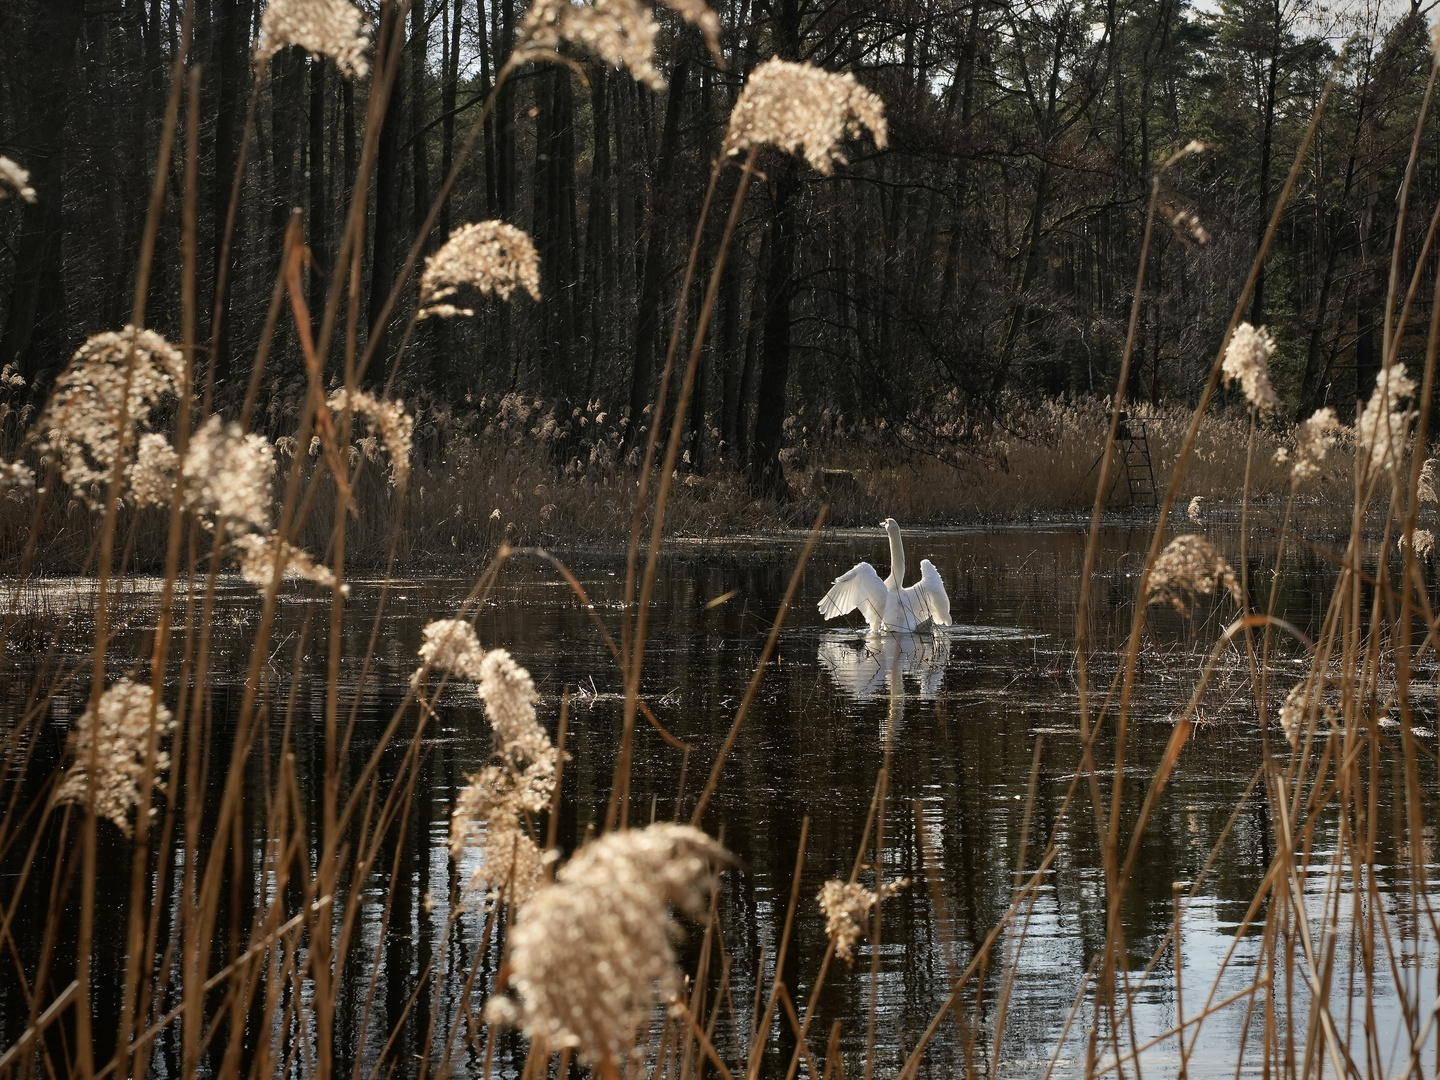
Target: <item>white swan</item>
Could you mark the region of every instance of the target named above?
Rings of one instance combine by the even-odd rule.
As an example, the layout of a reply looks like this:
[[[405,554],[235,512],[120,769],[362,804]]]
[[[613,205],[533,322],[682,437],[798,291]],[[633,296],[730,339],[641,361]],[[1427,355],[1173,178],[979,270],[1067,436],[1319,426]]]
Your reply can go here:
[[[892,517],[881,523],[889,538],[892,569],[889,577],[883,581],[868,562],[861,562],[836,580],[830,591],[817,603],[820,612],[826,620],[859,610],[873,632],[910,633],[927,624],[951,625],[950,603],[939,573],[929,560],[921,560],[921,581],[907,588],[903,586],[905,558],[899,525]]]

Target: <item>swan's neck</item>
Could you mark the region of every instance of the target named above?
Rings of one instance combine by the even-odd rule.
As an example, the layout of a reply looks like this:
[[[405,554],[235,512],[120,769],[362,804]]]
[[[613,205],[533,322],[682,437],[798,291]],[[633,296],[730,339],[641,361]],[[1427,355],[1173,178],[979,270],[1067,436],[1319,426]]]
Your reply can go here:
[[[903,582],[906,570],[904,549],[899,529],[887,530],[889,538],[892,570],[888,584],[897,591],[903,588]]]

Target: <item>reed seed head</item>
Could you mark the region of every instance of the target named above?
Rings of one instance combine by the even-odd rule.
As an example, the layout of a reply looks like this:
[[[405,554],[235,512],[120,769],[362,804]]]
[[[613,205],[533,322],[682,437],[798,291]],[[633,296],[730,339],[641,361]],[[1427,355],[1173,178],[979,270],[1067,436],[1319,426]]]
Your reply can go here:
[[[468,621],[461,619],[432,620],[422,631],[424,639],[418,652],[427,665],[441,673],[449,673],[471,681],[479,681],[484,652],[474,628]]]
[[[723,56],[720,46],[720,22],[716,13],[704,0],[661,0],[665,5],[687,23],[698,28],[701,32],[713,57],[723,66]]]
[[[130,467],[128,480],[131,497],[137,506],[168,506],[171,500],[179,467],[179,457],[166,435],[151,432],[142,435],[138,443],[135,461]]]
[[[541,883],[547,857],[534,842],[524,823],[547,809],[555,791],[558,752],[534,713],[538,695],[528,671],[516,664],[508,652],[500,648],[479,656],[480,646],[469,623],[461,623],[469,632],[450,630],[448,641],[463,641],[457,660],[479,683],[478,691],[493,729],[496,761],[474,774],[458,800],[451,822],[450,847],[456,859],[467,845],[478,838],[484,856],[471,881],[485,878],[496,896],[502,891],[513,904],[524,903]],[[444,631],[434,634],[437,649]],[[430,643],[430,630],[427,626],[427,647]]]
[[[104,691],[97,710],[88,708],[77,722],[67,741],[70,762],[53,797],[55,802],[88,805],[98,817],[109,819],[128,837],[132,834],[131,815],[138,805],[151,738],[164,739],[174,728],[172,713],[154,697],[150,687],[123,680]],[[160,787],[170,763],[169,753],[157,746],[154,762],[154,778]],[[156,808],[152,805],[149,813],[154,816]],[[94,773],[89,772],[93,759]]]
[[[24,201],[33,204],[37,201],[36,191],[29,185],[29,172],[7,157],[0,155],[0,199],[8,198],[11,190]]]
[[[1188,519],[1194,524],[1200,526],[1204,525],[1202,510],[1203,497],[1197,495],[1193,497],[1188,506],[1187,515]]]
[[[1296,426],[1294,452],[1283,446],[1275,453],[1276,464],[1291,464],[1292,484],[1297,485],[1320,476],[1328,453],[1336,444],[1339,434],[1345,430],[1332,408],[1326,407],[1316,411],[1311,417]]]
[[[12,499],[17,497],[17,493],[28,490],[33,491],[36,483],[35,473],[31,468],[22,462],[0,462],[0,491],[6,491]]]
[[[275,464],[273,447],[263,435],[246,433],[234,422],[227,423],[218,414],[208,418],[192,436],[181,471],[185,484],[187,506],[196,512],[224,518],[227,532],[232,535],[254,529],[268,531],[272,500],[270,486]]]
[[[534,0],[522,21],[514,54],[516,61],[552,62],[560,59],[559,52],[562,43],[568,42],[588,52],[614,67],[627,69],[635,79],[658,91],[665,89],[665,82],[653,65],[655,40],[659,29],[649,9],[635,0],[595,0],[577,5],[567,0]]]
[[[1272,387],[1268,373],[1268,361],[1275,351],[1275,342],[1265,327],[1256,328],[1247,322],[1237,327],[1226,350],[1222,363],[1222,370],[1227,383],[1239,383],[1249,403],[1262,414],[1271,414],[1279,410],[1280,402]]]
[[[174,394],[183,375],[183,355],[158,334],[128,326],[121,331],[93,335],[75,353],[40,416],[41,448],[57,453],[61,475],[80,498],[96,509],[104,502],[104,488],[117,461],[130,453],[134,433],[147,424],[152,407],[163,395]],[[127,395],[127,370],[134,356]]]
[[[840,146],[845,139],[857,137],[863,127],[871,132],[877,147],[884,149],[889,138],[882,99],[865,89],[850,73],[829,73],[814,66],[773,58],[754,69],[732,110],[722,151],[731,157],[768,143],[790,154],[802,154],[817,171],[829,176],[836,162],[847,163]]]
[[[1300,734],[1305,730],[1309,699],[1305,682],[1299,682],[1289,691],[1279,713],[1279,721],[1283,732],[1292,749],[1297,747]]]
[[[233,539],[231,543],[242,579],[265,591],[279,578],[306,579],[328,588],[334,588],[337,579],[330,568],[316,563],[304,550],[281,540],[277,553],[276,538],[271,534],[251,533]],[[349,586],[345,584],[341,589],[348,594]]]
[[[328,399],[331,410],[342,411],[348,403],[352,411],[363,416],[372,432],[378,435],[384,446],[390,462],[390,483],[403,491],[408,484],[411,471],[411,458],[413,446],[414,417],[406,412],[403,400],[383,401],[368,392],[358,391],[352,394],[341,388]],[[366,458],[373,460],[373,442],[366,449]]]
[[[909,878],[902,878],[881,885],[878,892],[869,890],[861,884],[833,879],[824,883],[817,897],[818,904],[826,919],[826,934],[834,945],[836,955],[848,963],[853,963],[853,948],[865,932],[865,924],[875,905],[896,894],[911,883]]]
[[[1424,503],[1436,504],[1440,499],[1437,495],[1437,470],[1440,470],[1440,459],[1430,458],[1423,462],[1416,494],[1419,502]]]
[[[1366,473],[1395,469],[1403,458],[1413,412],[1403,407],[1403,403],[1414,396],[1416,385],[1407,375],[1403,364],[1395,363],[1381,370],[1377,375],[1375,388],[1356,426],[1359,440],[1366,453]]]
[[[1197,214],[1192,211],[1183,209],[1173,210],[1166,209],[1166,216],[1174,232],[1183,240],[1201,247],[1209,243],[1210,235]]]
[[[1146,605],[1168,601],[1181,616],[1188,612],[1188,602],[1198,595],[1213,595],[1218,587],[1223,587],[1237,604],[1241,601],[1240,587],[1232,568],[1210,543],[1198,535],[1187,534],[1175,538],[1161,553],[1150,574],[1146,596]]]
[[[1434,552],[1435,540],[1434,534],[1428,529],[1416,529],[1413,534],[1414,550],[1417,559],[1428,561],[1432,558]],[[1403,555],[1407,546],[1407,538],[1405,533],[1401,532],[1396,541],[1397,547]]]
[[[330,56],[345,75],[363,77],[369,71],[365,54],[369,46],[369,27],[362,11],[348,0],[270,0],[262,16],[257,60],[265,60],[287,46],[299,46],[315,56]]]
[[[670,904],[696,919],[702,916],[715,879],[715,867],[729,859],[719,844],[695,828],[669,823],[612,833],[584,847],[559,871],[557,883],[538,892],[519,912],[510,937],[511,982],[520,999],[494,996],[486,1006],[488,1019],[521,1027],[529,1037],[553,1048],[574,1048],[581,1062],[605,1070],[622,1065],[635,1054],[637,1033],[648,1023],[656,1001],[675,1001],[683,986],[672,943],[678,930],[669,912]]]
[[[537,301],[541,298],[539,282],[539,258],[531,238],[523,231],[496,219],[463,225],[456,230],[436,254],[428,258],[421,278],[419,318],[473,315],[475,310],[449,304],[462,286],[469,286],[481,293],[492,293],[507,301],[516,288],[523,288]]]

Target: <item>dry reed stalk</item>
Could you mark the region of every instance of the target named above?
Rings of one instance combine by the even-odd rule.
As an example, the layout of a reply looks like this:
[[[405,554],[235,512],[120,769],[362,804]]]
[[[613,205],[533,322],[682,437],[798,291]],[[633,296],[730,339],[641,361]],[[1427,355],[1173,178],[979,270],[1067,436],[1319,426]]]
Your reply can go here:
[[[756,1025],[745,1073],[746,1080],[754,1080],[758,1075],[779,995],[782,989],[782,980],[799,893],[809,831],[810,819],[808,815],[803,817],[785,920],[777,952],[771,988],[765,1007]],[[757,969],[757,1001],[759,988],[763,981],[763,966]]]
[[[1335,81],[1337,69],[1333,66],[1271,215],[1270,220],[1237,302],[1193,417],[1160,508],[1158,520],[1141,574],[1140,595],[1147,596],[1151,572],[1159,557],[1169,513],[1174,504],[1205,411],[1221,376],[1225,353],[1240,321],[1321,119]],[[1121,1056],[1115,1008],[1115,973],[1124,949],[1119,913],[1126,883],[1114,875],[1117,848],[1130,698],[1133,687],[1142,625],[1145,615],[1144,605],[1137,605],[1126,651],[1115,725],[1114,779],[1111,788],[1111,802],[1103,846],[1107,868],[1107,921],[1105,961],[1101,966],[1102,993],[1097,996],[1097,1010],[1103,1003],[1110,1016],[1110,1036],[1116,1060]],[[1092,520],[1092,531],[1098,524],[1098,516]]]

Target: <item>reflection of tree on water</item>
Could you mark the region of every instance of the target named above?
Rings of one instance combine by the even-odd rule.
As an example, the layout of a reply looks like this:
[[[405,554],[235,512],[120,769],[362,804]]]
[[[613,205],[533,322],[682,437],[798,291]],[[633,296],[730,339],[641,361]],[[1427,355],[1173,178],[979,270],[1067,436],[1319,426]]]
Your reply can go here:
[[[939,691],[949,657],[949,638],[942,634],[914,634],[874,633],[859,641],[847,635],[828,635],[818,646],[818,658],[838,687],[856,701],[868,701],[888,695],[892,691],[891,678],[898,680],[893,688],[897,697],[905,695],[907,686],[912,686],[916,695],[923,700],[932,700]]]

